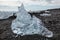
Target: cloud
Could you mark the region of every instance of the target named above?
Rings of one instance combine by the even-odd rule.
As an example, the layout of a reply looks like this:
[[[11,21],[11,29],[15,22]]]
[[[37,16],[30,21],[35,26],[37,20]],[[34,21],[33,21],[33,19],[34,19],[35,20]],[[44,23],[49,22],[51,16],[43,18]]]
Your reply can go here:
[[[40,5],[44,6],[49,5],[60,5],[60,0],[19,0],[26,5]]]
[[[0,0],[0,5],[4,5],[13,6],[18,6],[22,3],[19,3],[19,1],[23,3],[25,5],[39,5],[43,6],[50,5],[55,5],[59,4],[60,6],[60,0]]]
[[[51,0],[52,4],[56,5],[60,5],[60,0],[52,0],[52,2]]]
[[[26,5],[43,5],[43,6],[48,4],[48,2],[47,1],[37,0],[19,0]]]
[[[0,0],[0,5],[11,6],[20,6],[21,4],[20,0]]]
[[[17,1],[0,1],[0,5],[11,6],[17,6],[22,5]]]
[[[1,1],[19,1],[17,0],[0,0]]]
[[[21,3],[20,3],[16,0],[11,1],[13,0],[0,0],[0,11],[18,11],[18,7],[16,7],[21,5]]]

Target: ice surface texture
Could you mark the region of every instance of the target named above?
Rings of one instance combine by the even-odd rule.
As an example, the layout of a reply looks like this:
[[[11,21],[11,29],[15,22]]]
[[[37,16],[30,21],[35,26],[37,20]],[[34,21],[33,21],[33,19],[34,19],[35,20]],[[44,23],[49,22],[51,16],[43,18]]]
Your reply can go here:
[[[20,10],[18,11],[20,12],[16,13],[17,18],[14,20],[12,22],[11,28],[13,32],[14,33],[18,35],[24,36],[25,35],[30,35],[37,34],[48,37],[52,37],[53,35],[53,33],[46,28],[44,26],[41,20],[34,16],[32,18],[29,13],[28,15],[28,13],[24,8],[23,4],[22,3],[21,7],[17,8]]]

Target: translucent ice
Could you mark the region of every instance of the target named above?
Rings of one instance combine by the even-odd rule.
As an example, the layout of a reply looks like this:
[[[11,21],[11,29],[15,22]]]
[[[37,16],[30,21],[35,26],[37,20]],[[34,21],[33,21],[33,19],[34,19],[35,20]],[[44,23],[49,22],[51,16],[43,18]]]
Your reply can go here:
[[[28,13],[24,8],[23,4],[22,3],[21,7],[17,8],[20,10],[18,11],[20,12],[16,13],[17,17],[16,19],[12,21],[11,30],[12,28],[13,33],[17,34],[18,35],[24,36],[25,35],[30,35],[37,34],[48,37],[52,37],[53,35],[53,33],[46,28],[44,26],[41,20],[34,16],[32,18],[29,13],[28,15]]]

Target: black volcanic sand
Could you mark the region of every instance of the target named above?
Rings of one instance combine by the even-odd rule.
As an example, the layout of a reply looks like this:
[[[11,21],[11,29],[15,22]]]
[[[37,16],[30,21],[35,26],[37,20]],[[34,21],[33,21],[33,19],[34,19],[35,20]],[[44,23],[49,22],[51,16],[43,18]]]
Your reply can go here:
[[[38,13],[36,12],[36,13],[33,13],[31,15],[35,15],[37,18],[41,19],[47,29],[47,28],[50,30],[54,33],[54,37],[51,38],[47,38],[40,35],[37,35],[35,34],[35,35],[25,35],[25,36],[20,36],[20,35],[18,37],[15,37],[17,35],[13,33],[11,30],[11,24],[13,19],[14,20],[16,18],[15,16],[11,16],[11,17],[9,17],[8,19],[0,19],[0,40],[59,40],[60,39],[60,9],[55,9],[55,10],[49,10],[50,12],[49,12],[51,14],[51,16],[40,16],[40,14],[44,13],[44,11],[40,12],[40,13]],[[37,13],[37,14],[36,13]]]

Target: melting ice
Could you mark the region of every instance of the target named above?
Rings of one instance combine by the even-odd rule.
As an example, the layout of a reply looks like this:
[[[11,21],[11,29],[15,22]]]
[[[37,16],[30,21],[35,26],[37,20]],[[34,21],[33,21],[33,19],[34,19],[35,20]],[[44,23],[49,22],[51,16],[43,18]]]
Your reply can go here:
[[[13,32],[14,33],[18,35],[24,36],[25,35],[30,35],[37,34],[47,37],[53,37],[53,32],[50,31],[46,28],[44,26],[41,20],[34,16],[32,18],[29,13],[28,15],[28,13],[24,8],[23,4],[22,3],[21,7],[18,7],[19,10],[20,11],[16,13],[17,18],[14,20],[12,22],[11,28]]]

